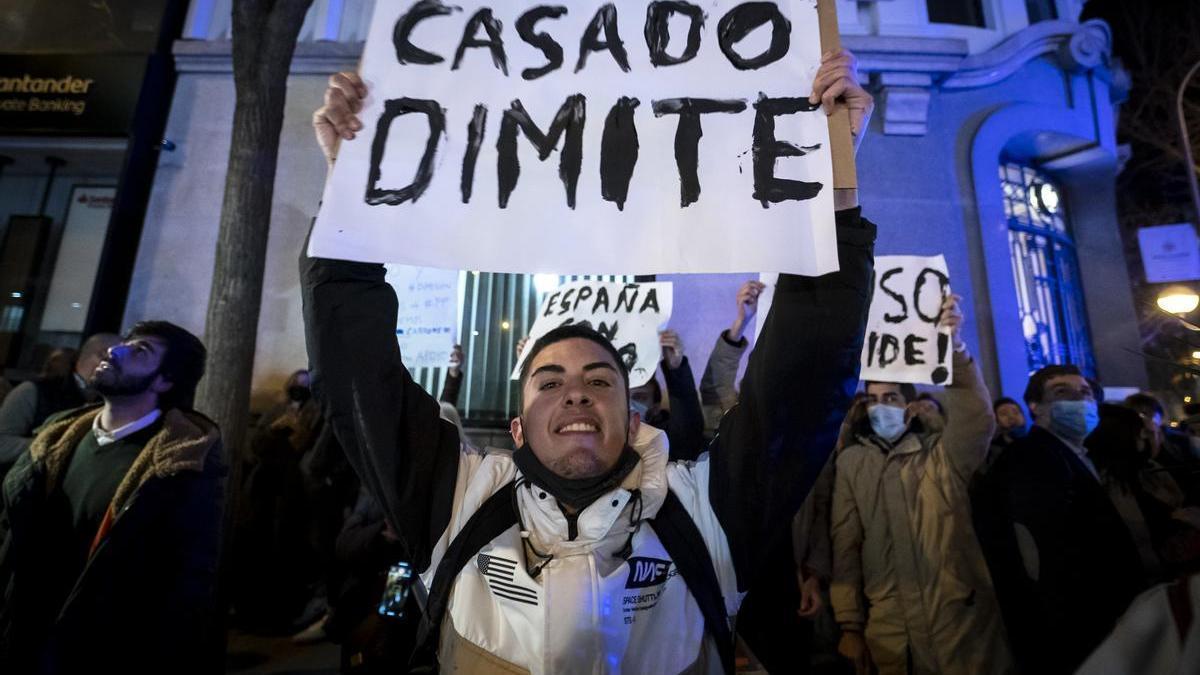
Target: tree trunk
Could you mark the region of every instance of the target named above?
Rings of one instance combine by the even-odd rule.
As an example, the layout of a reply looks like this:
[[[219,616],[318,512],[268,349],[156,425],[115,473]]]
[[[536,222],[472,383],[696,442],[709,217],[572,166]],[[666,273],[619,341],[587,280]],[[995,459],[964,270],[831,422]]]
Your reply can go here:
[[[210,299],[206,318],[205,341],[209,351],[207,374],[197,392],[197,408],[211,416],[221,426],[228,459],[238,458],[243,444],[249,417],[249,400],[278,150],[290,64],[301,25],[312,0],[235,0],[233,7],[233,64],[236,96],[231,145]]]
[[[209,305],[207,309],[205,339],[209,356],[206,376],[198,386],[196,408],[212,417],[220,426],[230,473],[227,484],[221,561],[216,592],[217,619],[211,638],[211,661],[200,666],[203,672],[223,672],[224,667],[230,581],[230,545],[238,502],[243,453],[249,418],[249,402],[278,151],[290,66],[300,29],[312,0],[233,0],[232,55],[236,99],[227,174]]]

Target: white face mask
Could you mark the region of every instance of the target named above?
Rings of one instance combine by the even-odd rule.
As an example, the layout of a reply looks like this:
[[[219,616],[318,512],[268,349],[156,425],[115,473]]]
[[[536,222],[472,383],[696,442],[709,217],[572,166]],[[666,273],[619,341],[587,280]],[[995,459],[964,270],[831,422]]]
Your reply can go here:
[[[868,408],[868,416],[872,430],[876,435],[890,443],[894,442],[904,434],[907,428],[905,421],[905,412],[903,408],[881,404],[876,404]]]

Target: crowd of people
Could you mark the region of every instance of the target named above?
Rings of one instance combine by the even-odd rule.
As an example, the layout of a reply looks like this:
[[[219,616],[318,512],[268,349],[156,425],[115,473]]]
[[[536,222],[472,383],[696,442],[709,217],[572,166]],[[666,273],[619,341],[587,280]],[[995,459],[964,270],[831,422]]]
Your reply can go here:
[[[166,321],[139,322],[125,336],[92,335],[77,352],[55,353],[40,376],[11,389],[0,403],[0,470],[5,474],[0,522],[0,671],[17,673],[124,672],[213,672],[222,668],[219,632],[225,625],[340,643],[345,673],[410,672],[726,672],[759,666],[769,672],[918,674],[1184,672],[1200,664],[1194,612],[1200,603],[1200,412],[1170,428],[1162,403],[1147,392],[1106,403],[1101,385],[1070,364],[1034,371],[1021,400],[993,396],[960,333],[964,318],[958,296],[945,297],[938,323],[951,337],[954,378],[944,388],[857,379],[872,280],[875,225],[862,216],[852,192],[836,199],[840,271],[814,279],[781,274],[769,316],[756,316],[763,283],[747,280],[730,303],[732,321],[716,338],[698,387],[678,333],[663,331],[660,370],[646,385],[631,388],[623,360],[608,340],[585,325],[566,325],[526,344],[510,449],[476,447],[457,413],[464,354],[456,346],[439,399],[426,393],[407,372],[395,338],[396,299],[380,265],[300,256],[309,367],[289,376],[275,405],[258,417],[231,473],[223,464],[220,431],[192,406],[207,354],[198,338]],[[353,139],[366,86],[351,73],[335,76],[314,125],[330,161],[338,139]],[[857,82],[850,54],[827,55],[814,86],[814,99],[841,97],[859,138],[874,104]],[[226,498],[237,504],[230,519],[222,516]],[[754,350],[745,333],[758,320]]]

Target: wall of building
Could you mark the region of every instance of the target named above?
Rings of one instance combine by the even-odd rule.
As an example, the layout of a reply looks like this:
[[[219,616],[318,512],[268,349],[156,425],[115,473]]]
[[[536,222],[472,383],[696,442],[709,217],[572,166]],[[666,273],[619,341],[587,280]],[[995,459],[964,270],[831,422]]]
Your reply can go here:
[[[858,52],[863,72],[870,77],[880,105],[857,161],[865,214],[880,223],[878,254],[946,254],[955,291],[963,295],[969,316],[964,337],[982,362],[989,384],[997,394],[1019,395],[1025,380],[1024,345],[1016,323],[1015,298],[997,175],[1000,153],[1015,137],[1044,128],[1077,142],[1088,153],[1073,166],[1069,160],[1058,160],[1080,246],[1086,295],[1104,299],[1102,309],[1091,310],[1092,330],[1101,376],[1112,385],[1143,386],[1144,365],[1125,350],[1137,348],[1137,331],[1111,199],[1115,162],[1111,99],[1102,64],[1073,64],[1058,57],[1059,46],[1075,44],[1076,23],[1032,26],[1007,37],[999,28],[985,52],[975,53],[966,37],[880,38],[859,14],[842,13],[846,43]],[[200,334],[207,305],[234,101],[227,42],[196,41],[176,45],[180,77],[166,135],[177,147],[160,160],[124,323],[151,317],[168,318]],[[254,377],[256,405],[275,395],[288,374],[305,363],[296,259],[322,190],[325,168],[310,129],[311,112],[320,105],[328,73],[355,65],[357,45],[304,43],[300,46],[290,82],[282,137]],[[732,321],[735,290],[748,275],[671,275],[676,287],[674,328],[681,333],[698,380],[715,338]],[[315,6],[327,15],[311,19],[307,34],[347,34],[347,24],[331,25],[329,1]],[[1067,146],[1061,144],[1038,148],[1042,160]],[[360,27],[367,3],[356,3],[353,24]]]

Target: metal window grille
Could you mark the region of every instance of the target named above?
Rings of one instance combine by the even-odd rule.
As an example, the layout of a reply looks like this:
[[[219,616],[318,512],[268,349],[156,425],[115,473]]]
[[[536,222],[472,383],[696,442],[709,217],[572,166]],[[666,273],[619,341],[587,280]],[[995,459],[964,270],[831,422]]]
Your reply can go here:
[[[1025,339],[1029,373],[1051,364],[1074,364],[1089,376],[1094,376],[1095,367],[1081,285],[1078,260],[1064,205],[1060,200],[1058,187],[1045,175],[1030,167],[1014,163],[1002,163],[1000,171],[1009,235],[1010,251],[1022,330]]]

